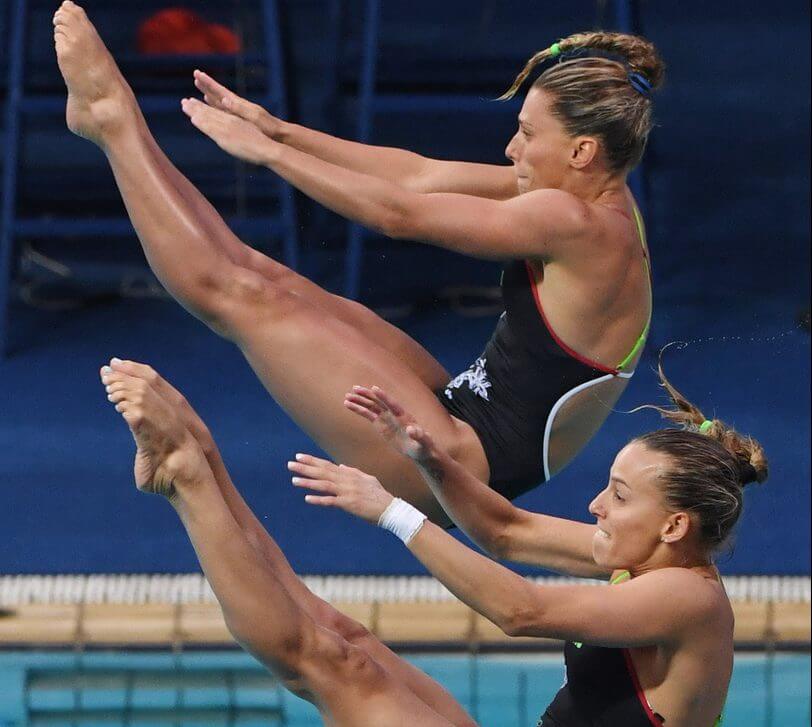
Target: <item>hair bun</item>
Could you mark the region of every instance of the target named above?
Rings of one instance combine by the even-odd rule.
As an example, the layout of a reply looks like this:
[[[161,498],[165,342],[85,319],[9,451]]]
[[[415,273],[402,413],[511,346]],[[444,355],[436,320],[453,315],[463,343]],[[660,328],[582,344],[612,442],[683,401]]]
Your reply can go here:
[[[769,470],[768,461],[761,445],[750,437],[745,437],[745,446],[737,452],[740,458],[740,476],[743,486],[753,482],[762,483],[766,481],[769,475]]]
[[[756,469],[749,461],[739,460],[739,461],[739,478],[743,487],[744,486],[753,482],[758,481],[758,475]]]

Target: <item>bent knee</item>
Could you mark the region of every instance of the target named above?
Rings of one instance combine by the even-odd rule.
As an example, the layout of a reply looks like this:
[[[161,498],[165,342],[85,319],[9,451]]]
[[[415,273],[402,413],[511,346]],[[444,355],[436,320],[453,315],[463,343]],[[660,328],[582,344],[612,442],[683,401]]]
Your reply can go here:
[[[227,272],[208,281],[207,299],[210,318],[207,323],[223,336],[232,340],[239,340],[248,332],[256,329],[257,324],[275,320],[287,320],[306,304],[300,297],[278,282],[271,281],[257,272],[244,268],[232,267]]]
[[[318,622],[326,628],[332,631],[351,644],[356,644],[364,642],[367,638],[372,637],[371,633],[365,626],[339,611],[329,604],[324,603],[322,611],[319,615]]]
[[[337,633],[323,626],[317,626],[312,635],[295,654],[295,663],[290,663],[289,668],[282,673],[277,672],[285,686],[301,696],[320,694],[339,688],[351,687],[365,690],[377,688],[386,677],[384,670],[366,650],[349,642]]]

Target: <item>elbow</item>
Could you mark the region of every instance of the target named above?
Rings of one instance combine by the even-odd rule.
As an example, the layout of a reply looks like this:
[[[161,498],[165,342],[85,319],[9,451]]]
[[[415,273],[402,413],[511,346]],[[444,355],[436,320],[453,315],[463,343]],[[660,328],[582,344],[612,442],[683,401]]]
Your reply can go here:
[[[525,600],[512,603],[501,615],[497,624],[504,634],[511,637],[539,635],[537,627],[540,621],[539,605]]]
[[[405,210],[394,208],[385,210],[380,216],[379,223],[375,225],[376,231],[392,239],[402,240],[415,237],[413,224],[409,214]]]
[[[527,530],[524,525],[525,512],[509,503],[508,509],[492,516],[484,527],[488,528],[481,546],[493,557],[500,560],[512,560],[520,553],[522,541],[527,539]]]
[[[500,560],[510,560],[513,552],[513,540],[507,528],[502,527],[487,536],[480,545],[494,558]]]
[[[377,231],[393,239],[406,239],[419,237],[418,233],[417,214],[419,201],[422,196],[418,193],[398,188],[384,203],[379,206],[374,226]]]
[[[501,615],[497,624],[506,635],[510,637],[539,635],[538,630],[539,625],[543,620],[542,606],[533,592],[535,587],[525,581],[524,587],[520,586],[512,601],[507,604]]]
[[[501,616],[497,624],[505,635],[511,637],[517,637],[531,635],[531,625],[535,619],[536,615],[521,607],[515,607],[510,609]]]

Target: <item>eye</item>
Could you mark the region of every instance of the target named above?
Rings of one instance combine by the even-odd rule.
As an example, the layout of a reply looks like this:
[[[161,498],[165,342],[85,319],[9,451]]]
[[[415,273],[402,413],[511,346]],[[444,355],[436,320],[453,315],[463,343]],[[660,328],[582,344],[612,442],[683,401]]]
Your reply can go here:
[[[614,499],[621,502],[625,502],[625,498],[622,497],[619,493],[617,489],[615,487],[613,494]]]

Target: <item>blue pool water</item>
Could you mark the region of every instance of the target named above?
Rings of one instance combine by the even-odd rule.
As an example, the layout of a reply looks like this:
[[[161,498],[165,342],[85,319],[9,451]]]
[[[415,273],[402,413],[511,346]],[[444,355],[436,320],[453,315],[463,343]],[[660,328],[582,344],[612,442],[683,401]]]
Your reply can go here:
[[[322,724],[312,706],[287,693],[229,681],[229,670],[263,672],[251,658],[242,652],[193,652],[177,655],[155,652],[94,652],[76,656],[67,652],[0,652],[0,726],[28,727],[27,710],[40,715],[35,724],[82,726],[86,723],[69,719],[57,720],[57,715],[71,709],[103,709],[113,717],[92,724],[189,726],[210,724],[314,726]],[[409,657],[411,661],[440,681],[472,712],[483,727],[532,726],[564,679],[561,655],[491,655],[478,657],[422,655]],[[742,654],[737,656],[726,714],[725,727],[801,727],[810,725],[810,656],[806,654]],[[32,688],[26,696],[26,683],[31,674],[76,673],[138,673],[130,670],[147,670],[153,674],[165,671],[166,678],[161,687],[139,689],[137,680],[127,689],[112,683],[81,692],[68,685],[51,682],[47,688]],[[230,722],[228,715],[206,721],[145,721],[137,717],[140,706],[172,708],[182,704],[187,707],[281,707],[285,722],[243,714]],[[222,682],[202,688],[172,686],[172,675],[192,673],[197,670],[207,670]]]

